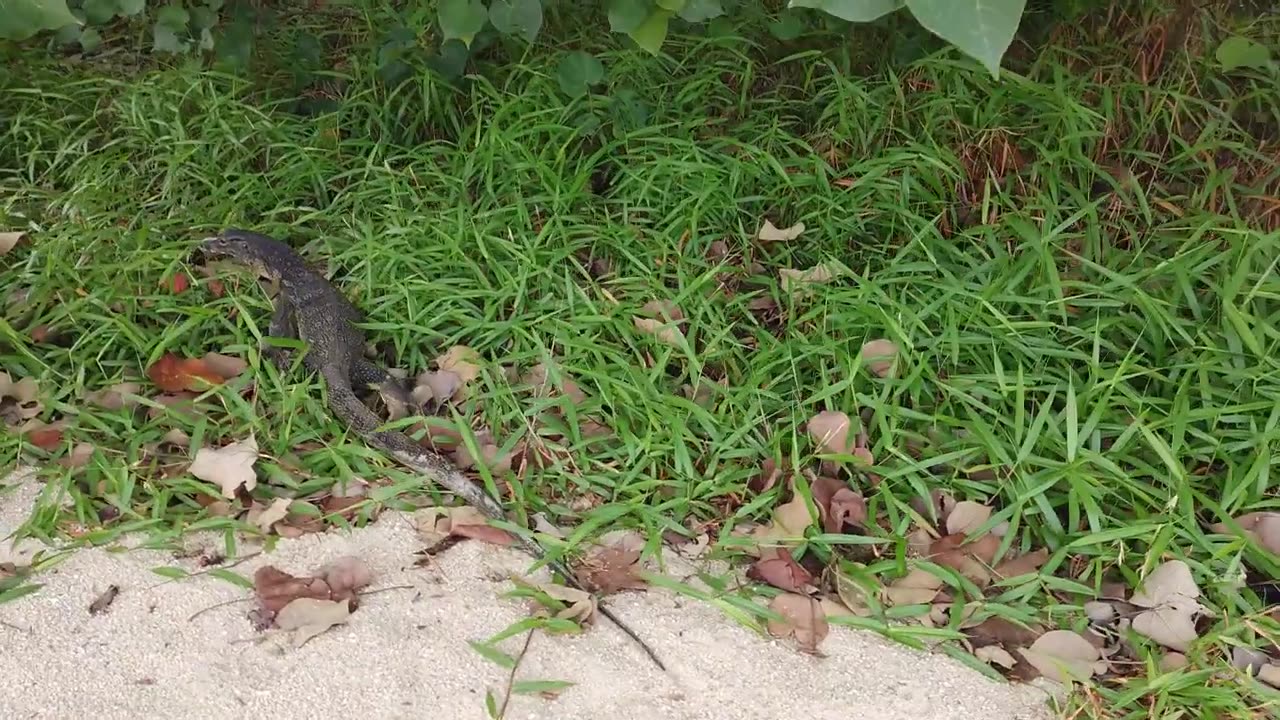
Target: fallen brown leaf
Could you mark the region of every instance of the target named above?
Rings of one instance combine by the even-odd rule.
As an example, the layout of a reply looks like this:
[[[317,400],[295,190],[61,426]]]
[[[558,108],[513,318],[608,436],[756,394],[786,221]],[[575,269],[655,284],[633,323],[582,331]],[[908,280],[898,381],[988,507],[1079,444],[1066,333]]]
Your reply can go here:
[[[218,485],[224,497],[234,499],[239,488],[251,491],[256,485],[257,479],[253,467],[258,457],[258,446],[254,437],[250,436],[247,440],[234,442],[223,447],[215,449],[204,447],[197,450],[196,455],[188,470],[195,477]]]
[[[782,620],[768,620],[767,629],[771,636],[782,638],[793,637],[801,651],[808,653],[816,653],[818,648],[829,632],[829,626],[821,602],[808,596],[788,593],[775,596],[769,605],[770,609],[782,616]]]
[[[794,225],[784,229],[780,229],[774,226],[770,220],[766,219],[757,233],[757,239],[762,242],[773,242],[782,241],[787,242],[795,240],[803,233],[806,228],[803,222],[799,222]]]
[[[1019,654],[1043,675],[1058,682],[1065,683],[1072,681],[1086,681],[1095,674],[1105,671],[1106,666],[1098,649],[1078,633],[1066,630],[1052,630],[1041,636],[1028,648],[1018,648]]]
[[[415,381],[415,385],[411,392],[411,396],[414,402],[421,406],[430,403],[446,403],[463,393],[464,382],[461,375],[451,370],[427,371],[419,374]]]
[[[996,578],[1006,579],[1038,572],[1047,561],[1049,554],[1048,550],[1043,548],[1016,557],[1005,560],[994,569],[993,574]]]
[[[373,580],[373,572],[363,560],[355,556],[342,556],[326,565],[321,571],[321,575],[329,586],[334,599],[343,600],[353,597],[358,591],[371,584]]]
[[[853,448],[850,438],[851,420],[845,412],[827,410],[818,413],[808,421],[806,429],[810,437],[818,448],[820,453],[828,454],[849,455]]]
[[[97,406],[109,410],[117,410],[127,407],[131,407],[137,404],[137,396],[141,391],[141,384],[132,382],[123,382],[89,394],[86,400]]]
[[[636,574],[639,569],[638,562],[642,550],[621,545],[610,545],[599,549],[586,559],[576,571],[578,577],[589,591],[607,595],[626,589],[644,589],[648,584]]]
[[[38,419],[32,418],[21,428],[21,432],[31,444],[47,452],[51,452],[60,447],[63,436],[63,429],[60,423],[46,424]]]
[[[1233,519],[1239,526],[1245,537],[1272,553],[1280,556],[1280,512],[1268,511],[1259,511],[1245,514]],[[1219,534],[1233,534],[1234,531],[1224,522],[1212,525],[1210,529]]]
[[[773,487],[781,476],[782,472],[777,462],[771,458],[764,460],[761,466],[761,472],[748,481],[748,490],[752,493],[757,495],[766,492]]]
[[[465,345],[456,345],[451,347],[442,355],[434,359],[437,370],[455,373],[459,378],[464,386],[474,381],[479,377],[481,370],[481,360],[477,351]]]
[[[0,233],[0,257],[13,250],[17,244],[27,238],[27,233],[19,231],[6,231]]]
[[[749,567],[746,574],[748,578],[765,583],[789,592],[808,594],[815,589],[810,585],[814,577],[806,569],[796,562],[789,551],[784,548],[769,548],[762,551],[761,557]]]
[[[1007,651],[1003,648],[997,645],[990,645],[976,648],[974,652],[975,657],[988,663],[998,665],[1007,669],[1011,669],[1017,664],[1017,660]]]
[[[43,408],[38,399],[38,385],[34,378],[23,378],[15,382],[7,372],[0,371],[0,416],[6,425],[14,427],[39,415]]]
[[[349,601],[345,600],[337,601],[306,597],[300,597],[290,602],[278,611],[275,617],[275,624],[282,631],[288,634],[290,644],[295,648],[300,647],[312,638],[326,631],[335,625],[346,623],[351,614]]]
[[[639,316],[633,317],[633,324],[639,331],[653,336],[661,342],[672,347],[679,348],[683,346],[684,334],[680,326],[684,319],[684,315],[678,306],[668,301],[658,300],[652,300],[640,309],[643,317]]]
[[[296,577],[266,564],[255,571],[253,580],[255,594],[263,608],[273,617],[284,607],[296,599],[307,598],[329,600],[331,596],[331,588],[324,579],[316,577]]]
[[[911,605],[929,603],[933,601],[937,596],[944,583],[940,578],[920,568],[913,568],[907,575],[892,582],[882,590],[882,595],[885,601],[892,605]]]
[[[887,339],[877,339],[866,342],[862,347],[860,352],[863,364],[875,375],[882,378],[892,375],[896,369],[896,363],[899,353],[897,345]]]
[[[792,500],[776,508],[769,523],[758,527],[751,535],[757,544],[752,554],[759,556],[764,547],[774,546],[789,547],[799,543],[808,527],[812,525],[815,519],[812,515],[805,499],[799,494],[793,492]]]
[[[994,616],[964,630],[974,644],[999,644],[1005,647],[1031,646],[1041,633],[1038,628],[1028,628],[1001,617]]]
[[[226,380],[239,376],[248,369],[249,363],[244,359],[212,352],[208,352],[203,356],[202,360],[206,368],[210,370],[213,374]]]
[[[583,623],[590,623],[594,618],[598,608],[597,600],[588,592],[574,588],[548,583],[535,583],[531,586],[546,594],[553,599],[564,604],[564,608],[552,613],[550,608],[539,602],[533,601],[533,612],[535,616],[544,617],[552,616],[558,619],[565,619]]]
[[[796,297],[806,293],[814,285],[829,283],[842,272],[836,263],[826,263],[804,270],[785,268],[779,270],[782,291]]]
[[[284,520],[293,499],[281,497],[273,500],[270,505],[264,506],[259,503],[255,502],[248,512],[246,520],[265,533],[269,533],[277,522]]]
[[[972,501],[961,501],[955,505],[948,516],[946,523],[947,534],[959,534],[968,535],[972,534],[989,519],[992,513],[992,508]]]

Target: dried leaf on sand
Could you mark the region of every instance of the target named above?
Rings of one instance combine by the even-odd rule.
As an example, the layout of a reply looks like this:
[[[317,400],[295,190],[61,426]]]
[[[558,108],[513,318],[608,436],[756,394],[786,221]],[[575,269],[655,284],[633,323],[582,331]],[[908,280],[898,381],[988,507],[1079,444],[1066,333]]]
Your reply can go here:
[[[648,584],[637,574],[640,569],[638,562],[643,550],[620,543],[606,546],[598,549],[584,560],[580,567],[576,568],[576,574],[588,590],[606,595],[625,589],[644,589]]]
[[[782,616],[781,620],[769,619],[767,629],[771,636],[782,638],[792,637],[801,651],[817,654],[818,648],[829,632],[829,627],[824,608],[819,600],[804,595],[785,593],[774,597],[770,604],[770,609]]]
[[[414,514],[414,523],[419,536],[425,543],[424,552],[434,552],[452,538],[471,538],[494,544],[505,546],[513,545],[515,539],[506,531],[488,524],[486,518],[477,510],[469,506],[429,507],[417,510]]]

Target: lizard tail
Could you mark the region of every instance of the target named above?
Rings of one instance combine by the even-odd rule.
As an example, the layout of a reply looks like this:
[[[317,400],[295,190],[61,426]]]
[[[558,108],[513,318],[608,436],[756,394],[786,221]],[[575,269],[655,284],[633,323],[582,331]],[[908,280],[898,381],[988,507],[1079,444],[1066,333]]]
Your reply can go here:
[[[463,474],[448,460],[424,448],[403,433],[390,431],[378,431],[381,421],[356,395],[350,386],[348,379],[339,372],[326,370],[322,373],[326,382],[329,406],[334,413],[371,445],[387,453],[404,465],[425,475],[492,519],[504,520],[505,516],[502,506]]]

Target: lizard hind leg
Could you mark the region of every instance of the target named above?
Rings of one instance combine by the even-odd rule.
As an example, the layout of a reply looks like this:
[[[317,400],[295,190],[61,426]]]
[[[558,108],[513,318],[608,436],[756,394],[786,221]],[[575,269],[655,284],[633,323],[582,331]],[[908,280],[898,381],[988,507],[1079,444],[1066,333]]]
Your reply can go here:
[[[354,358],[349,375],[352,388],[376,390],[388,406],[399,405],[407,412],[413,412],[416,408],[410,391],[403,382],[378,365],[364,358]]]

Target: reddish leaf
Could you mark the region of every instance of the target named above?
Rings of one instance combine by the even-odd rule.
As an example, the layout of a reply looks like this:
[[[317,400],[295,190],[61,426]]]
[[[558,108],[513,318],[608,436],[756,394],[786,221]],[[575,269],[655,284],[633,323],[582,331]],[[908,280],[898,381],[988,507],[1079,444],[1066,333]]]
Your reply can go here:
[[[813,579],[813,575],[795,561],[786,548],[763,548],[761,557],[747,571],[747,577],[787,591],[803,593]]]
[[[222,297],[225,293],[225,284],[221,281],[216,279],[207,280],[206,286],[211,295],[216,298]]]
[[[193,391],[203,391],[209,385],[221,384],[226,379],[213,371],[202,358],[180,358],[172,353],[167,353],[147,370],[147,375],[155,385],[164,391],[174,393],[188,390]]]
[[[45,426],[40,428],[32,430],[27,433],[28,442],[45,451],[52,451],[59,447],[61,443],[63,433],[62,429],[54,426]]]
[[[177,273],[169,279],[167,284],[172,294],[180,294],[189,289],[190,281],[185,273]]]
[[[45,343],[48,339],[51,333],[51,329],[49,325],[43,324],[31,329],[30,336],[33,342],[40,343]]]

